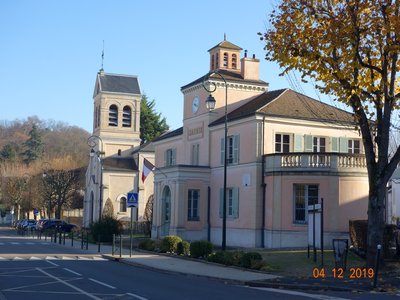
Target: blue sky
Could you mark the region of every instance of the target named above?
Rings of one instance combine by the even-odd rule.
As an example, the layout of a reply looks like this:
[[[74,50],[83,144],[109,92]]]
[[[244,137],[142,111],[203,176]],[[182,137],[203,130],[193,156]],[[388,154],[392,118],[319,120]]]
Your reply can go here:
[[[96,74],[101,66],[101,54],[104,40],[105,46],[104,71],[110,73],[138,75],[141,91],[156,102],[156,110],[166,117],[172,130],[182,125],[182,96],[180,87],[206,74],[209,67],[209,56],[207,50],[222,41],[225,32],[228,40],[248,51],[249,55],[254,54],[261,59],[260,78],[270,83],[270,90],[291,87],[285,77],[277,77],[280,71],[277,65],[266,61],[262,43],[256,33],[265,30],[269,13],[276,1],[260,0],[241,1],[213,0],[193,1],[109,0],[71,0],[67,1],[39,0],[1,0],[0,5],[0,66],[1,100],[0,120],[24,119],[34,114],[40,118],[61,121],[92,131],[92,98]],[[309,86],[303,88],[310,97],[317,97],[313,88]]]

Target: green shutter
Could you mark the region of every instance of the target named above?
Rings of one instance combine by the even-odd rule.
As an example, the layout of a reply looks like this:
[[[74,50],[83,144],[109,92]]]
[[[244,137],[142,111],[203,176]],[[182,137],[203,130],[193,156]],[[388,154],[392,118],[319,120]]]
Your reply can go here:
[[[220,199],[219,204],[220,202],[219,209],[219,215],[221,219],[223,216],[223,192],[224,192],[223,188],[220,188]]]
[[[224,138],[221,138],[221,157],[220,155],[221,159],[221,165],[224,165],[224,161],[225,157],[224,158],[225,149]]]
[[[294,152],[302,152],[303,150],[302,144],[303,136],[301,135],[295,135],[294,138]]]
[[[338,144],[339,141],[337,137],[331,137],[331,152],[338,152],[339,150],[338,148],[339,144],[338,146],[339,142]]]
[[[307,152],[313,152],[313,137],[310,135],[305,135],[304,138],[304,151]]]
[[[239,188],[233,188],[233,200],[232,204],[233,218],[238,218],[239,216]]]
[[[239,159],[240,151],[239,153],[240,145],[240,137],[241,136],[237,135],[233,137],[234,141],[233,142],[233,163],[237,164],[239,163]]]
[[[343,137],[340,137],[339,140],[339,149],[340,153],[348,153],[348,139]]]

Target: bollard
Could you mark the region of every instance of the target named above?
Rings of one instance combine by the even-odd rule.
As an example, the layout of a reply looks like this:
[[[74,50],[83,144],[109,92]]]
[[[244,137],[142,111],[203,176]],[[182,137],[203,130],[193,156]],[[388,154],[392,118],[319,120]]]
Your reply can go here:
[[[122,235],[120,235],[120,257],[122,257]]]
[[[71,231],[71,245],[73,248],[74,244],[74,240],[73,231]]]
[[[59,244],[61,244],[62,240],[62,233],[60,230],[59,235]]]
[[[115,234],[113,234],[113,238],[112,249],[112,256],[114,256],[115,250],[115,242],[116,242],[115,238]]]
[[[84,236],[83,231],[81,231],[81,248],[83,251],[83,242]]]
[[[86,250],[88,250],[88,240],[89,234],[87,230],[86,235]]]
[[[64,230],[63,235],[63,245],[65,245],[65,241],[66,237],[65,238],[66,233]]]
[[[375,288],[377,287],[377,283],[379,267],[380,259],[381,246],[379,243],[377,246],[376,267],[375,268],[374,280],[373,287]]]
[[[98,253],[100,253],[101,242],[100,237],[101,239],[100,233],[98,236]]]

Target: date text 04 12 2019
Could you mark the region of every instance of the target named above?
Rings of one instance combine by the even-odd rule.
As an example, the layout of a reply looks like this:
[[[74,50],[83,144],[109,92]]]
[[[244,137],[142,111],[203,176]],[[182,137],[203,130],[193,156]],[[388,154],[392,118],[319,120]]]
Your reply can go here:
[[[350,268],[348,274],[345,273],[343,268],[335,268],[331,269],[331,273],[330,274],[324,269],[326,268],[314,268],[312,272],[313,277],[316,278],[324,278],[327,276],[333,276],[333,278],[338,279],[355,279],[368,278],[372,279],[373,278],[375,273],[373,268]]]

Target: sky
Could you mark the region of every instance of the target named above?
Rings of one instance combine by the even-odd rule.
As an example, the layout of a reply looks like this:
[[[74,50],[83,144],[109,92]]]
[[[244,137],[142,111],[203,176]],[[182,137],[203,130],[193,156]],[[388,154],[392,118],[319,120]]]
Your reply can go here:
[[[209,72],[209,55],[208,50],[223,40],[225,33],[228,41],[248,50],[249,55],[255,54],[260,60],[260,78],[269,83],[269,90],[291,87],[286,77],[279,77],[280,70],[276,63],[266,61],[264,47],[257,33],[264,32],[268,23],[268,16],[277,1],[271,0],[230,1],[226,0],[181,1],[175,0],[109,0],[1,0],[0,5],[0,76],[1,98],[0,120],[21,120],[34,115],[42,119],[60,121],[92,131],[93,117],[93,93],[96,75],[101,67],[104,40],[104,72],[138,76],[141,91],[156,102],[155,110],[165,116],[171,129],[182,127],[183,96],[179,88]],[[306,95],[316,98],[316,92],[311,85],[304,88]]]

